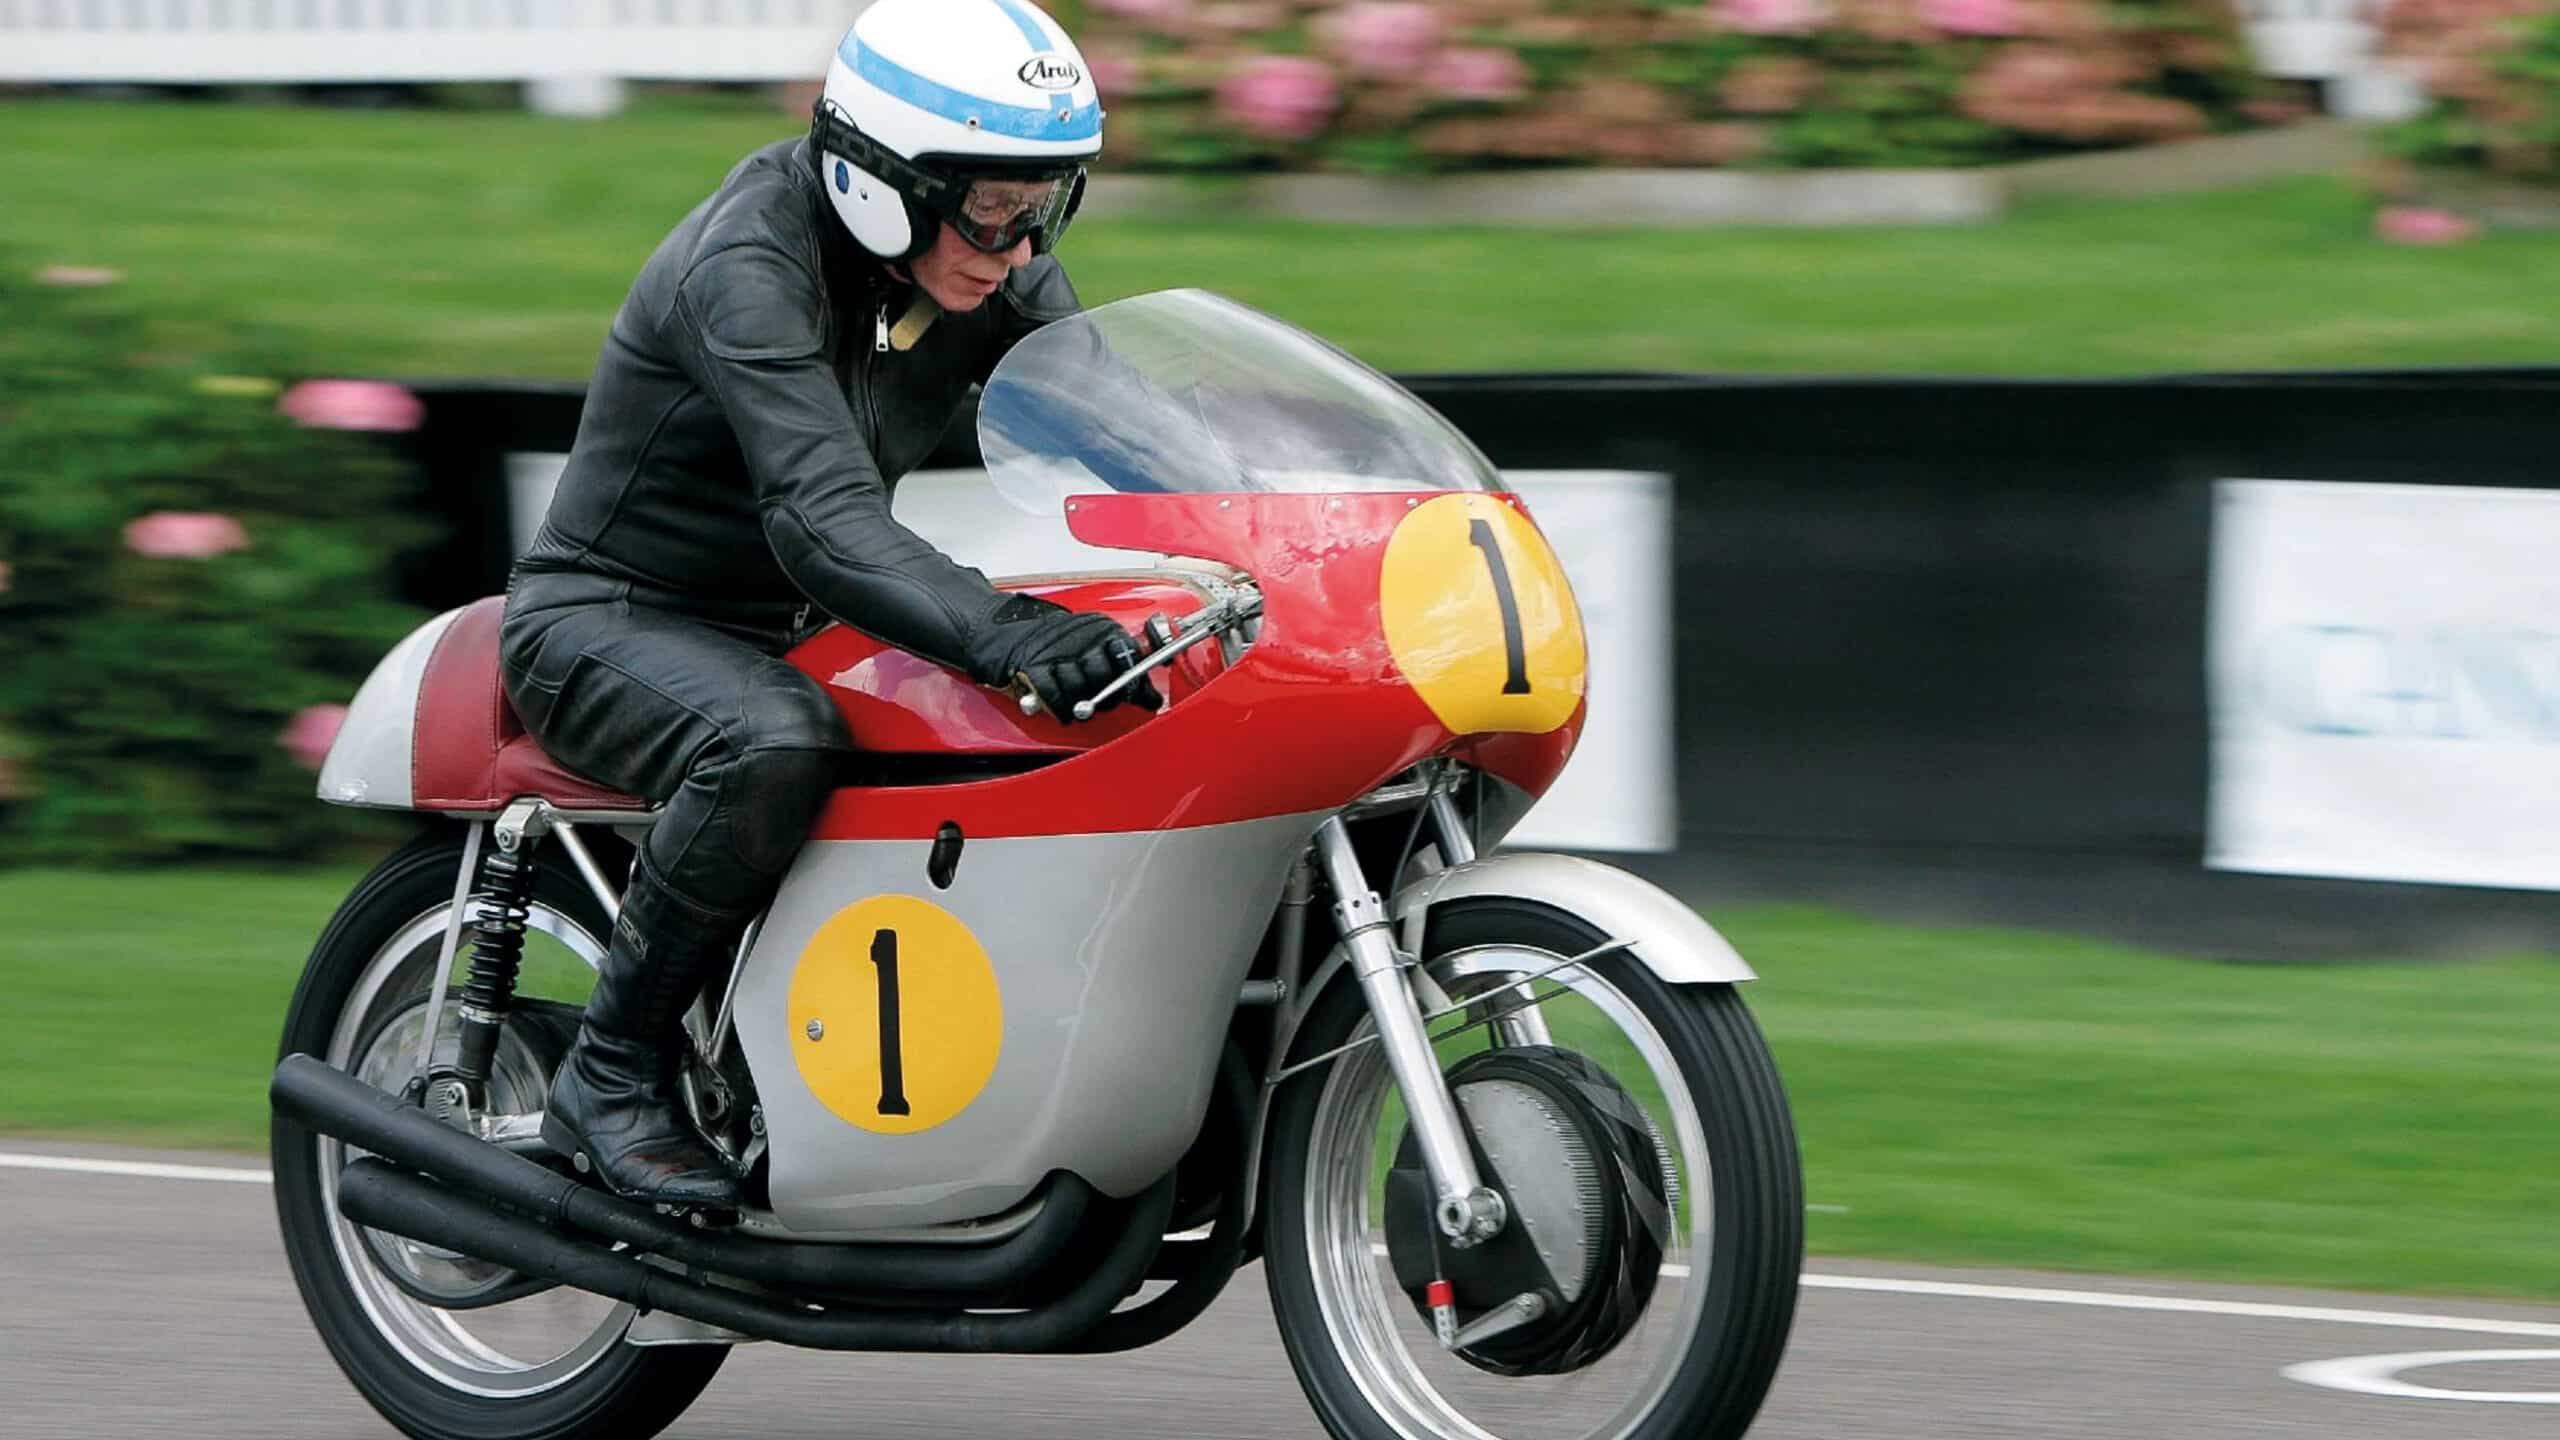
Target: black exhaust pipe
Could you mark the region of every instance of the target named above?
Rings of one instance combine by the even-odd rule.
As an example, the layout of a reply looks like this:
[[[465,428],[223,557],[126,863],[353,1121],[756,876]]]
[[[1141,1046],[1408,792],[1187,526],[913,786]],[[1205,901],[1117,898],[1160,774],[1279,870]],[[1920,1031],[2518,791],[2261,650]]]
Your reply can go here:
[[[1241,1050],[1231,1041],[1221,1057],[1217,1102],[1227,1110],[1225,1130],[1232,1152],[1224,1157],[1229,1171],[1207,1238],[1165,1241],[1150,1267],[1150,1278],[1174,1282],[1144,1303],[1111,1313],[1058,1349],[1061,1354],[1117,1353],[1149,1346],[1188,1326],[1216,1300],[1243,1261],[1247,1237],[1246,1144],[1251,1140],[1260,1087]]]
[[[999,1314],[810,1310],[794,1300],[765,1299],[725,1287],[695,1283],[588,1240],[563,1235],[379,1160],[365,1157],[348,1165],[340,1178],[338,1208],[350,1220],[651,1310],[660,1310],[753,1337],[818,1349],[926,1353],[1043,1353],[1056,1350],[1092,1328],[1143,1283],[1173,1206],[1174,1179],[1169,1175],[1122,1209],[1126,1217],[1111,1248],[1080,1282],[1057,1301],[1033,1310]]]
[[[414,1106],[302,1053],[281,1061],[271,1082],[270,1101],[279,1115],[436,1179],[455,1195],[473,1196],[555,1227],[579,1231],[711,1272],[814,1298],[877,1296],[943,1298],[980,1303],[1024,1289],[1068,1249],[1095,1208],[1091,1186],[1068,1172],[1053,1174],[1040,1212],[1016,1234],[986,1245],[843,1244],[767,1241],[701,1230],[566,1176],[443,1124]],[[469,1244],[446,1247],[478,1254]]]

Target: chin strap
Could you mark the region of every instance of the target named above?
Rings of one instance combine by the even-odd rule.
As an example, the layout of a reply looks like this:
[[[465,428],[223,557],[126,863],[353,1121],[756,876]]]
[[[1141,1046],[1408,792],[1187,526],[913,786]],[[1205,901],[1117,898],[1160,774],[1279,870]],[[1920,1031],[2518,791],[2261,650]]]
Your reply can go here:
[[[919,289],[912,303],[889,332],[889,343],[894,351],[903,352],[912,349],[943,313],[932,297]]]

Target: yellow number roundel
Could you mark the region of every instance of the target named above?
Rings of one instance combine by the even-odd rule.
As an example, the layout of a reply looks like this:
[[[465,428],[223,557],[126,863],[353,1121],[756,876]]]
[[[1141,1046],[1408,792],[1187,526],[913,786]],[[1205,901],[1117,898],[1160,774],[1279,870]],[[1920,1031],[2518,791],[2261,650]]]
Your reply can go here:
[[[1560,562],[1537,528],[1509,504],[1486,493],[1451,493],[1431,499],[1407,515],[1391,536],[1384,559],[1380,605],[1385,635],[1397,666],[1439,720],[1453,733],[1550,732],[1571,718],[1585,691],[1587,663],[1582,621]]]
[[[992,1078],[1001,1048],[1003,1021],[997,976],[983,947],[958,917],[919,897],[883,894],[844,908],[819,928],[799,958],[786,1000],[792,1052],[803,1081],[826,1107],[852,1125],[877,1133],[906,1134],[938,1127],[968,1106]]]

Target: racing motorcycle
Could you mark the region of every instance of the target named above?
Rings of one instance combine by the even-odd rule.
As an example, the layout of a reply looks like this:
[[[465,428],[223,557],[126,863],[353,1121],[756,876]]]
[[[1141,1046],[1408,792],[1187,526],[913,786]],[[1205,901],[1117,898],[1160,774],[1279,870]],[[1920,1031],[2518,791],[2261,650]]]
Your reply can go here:
[[[1105,305],[1024,340],[984,386],[977,424],[992,483],[1092,546],[1135,553],[1124,568],[1005,582],[1127,625],[1145,658],[1115,684],[1156,686],[1161,710],[1122,705],[1075,724],[837,625],[788,657],[827,687],[862,755],[733,960],[689,1014],[679,1098],[744,1186],[741,1212],[684,1214],[614,1196],[558,1161],[540,1141],[542,1099],[573,1034],[651,806],[565,771],[524,734],[498,686],[496,597],[441,615],[398,644],[363,685],[319,780],[325,801],[420,812],[431,827],[368,874],[321,934],[292,1002],[272,1087],[274,1184],[286,1252],[310,1316],[347,1377],[390,1422],[420,1438],[647,1436],[679,1415],[742,1342],[873,1352],[1100,1354],[1153,1344],[1201,1315],[1241,1267],[1259,1259],[1288,1358],[1325,1429],[1343,1440],[1734,1437],[1748,1428],[1781,1359],[1803,1250],[1799,1158],[1779,1077],[1737,989],[1754,972],[1698,913],[1630,874],[1580,858],[1494,849],[1565,766],[1586,712],[1584,628],[1556,553],[1477,448],[1409,392],[1310,335],[1214,295],[1177,290]]]

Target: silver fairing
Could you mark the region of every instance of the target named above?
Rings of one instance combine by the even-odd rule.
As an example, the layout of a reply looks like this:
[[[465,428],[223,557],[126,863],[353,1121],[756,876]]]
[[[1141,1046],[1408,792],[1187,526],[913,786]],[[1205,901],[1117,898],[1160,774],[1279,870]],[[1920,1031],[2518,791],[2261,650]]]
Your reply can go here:
[[[1197,1134],[1238,990],[1274,909],[1290,858],[1307,844],[1321,814],[1161,832],[967,840],[951,887],[937,890],[926,876],[931,841],[817,841],[806,846],[789,873],[740,977],[736,1026],[763,1108],[770,1145],[770,1206],[783,1225],[806,1232],[843,1232],[965,1219],[1003,1210],[1055,1169],[1076,1172],[1108,1195],[1128,1196],[1164,1174]],[[948,913],[981,945],[1001,1000],[1001,1042],[990,1077],[954,1115],[911,1133],[884,1133],[852,1123],[813,1087],[812,1076],[843,1091],[824,1066],[869,1032],[805,1013],[814,970],[801,989],[803,1014],[793,1015],[794,981],[806,967],[834,968],[838,985],[873,983],[861,955],[819,932],[851,906],[885,896],[913,897]],[[937,1016],[909,1001],[900,1021],[910,1069],[930,1067],[938,1027],[965,1030],[967,1017]],[[920,972],[908,978],[910,997],[928,991]]]
[[[420,690],[432,651],[461,611],[457,607],[420,626],[393,648],[377,665],[360,688],[322,766],[317,788],[318,798],[332,803],[371,808],[406,809],[413,805],[413,746]]]

